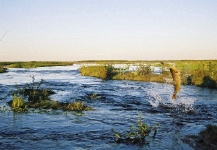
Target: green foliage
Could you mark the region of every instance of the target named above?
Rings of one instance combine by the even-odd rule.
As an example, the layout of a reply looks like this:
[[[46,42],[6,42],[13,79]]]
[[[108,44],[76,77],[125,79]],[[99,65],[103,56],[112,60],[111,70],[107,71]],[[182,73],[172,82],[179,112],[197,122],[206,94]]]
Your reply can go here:
[[[42,67],[57,66],[62,66],[71,65],[74,63],[70,62],[56,62],[40,61],[33,61],[29,62],[15,62],[7,63],[7,67],[10,68],[33,68]]]
[[[23,106],[24,104],[24,102],[22,98],[18,97],[16,96],[17,95],[13,96],[12,104],[12,108],[18,108]]]
[[[42,109],[48,109],[68,111],[76,111],[91,110],[93,109],[87,106],[82,102],[65,103],[51,100],[50,97],[51,94],[53,94],[55,93],[50,90],[45,88],[41,88],[42,83],[43,85],[43,80],[40,81],[42,82],[36,83],[35,80],[34,76],[32,76],[32,81],[33,81],[31,85],[30,84],[26,84],[23,88],[18,88],[16,92],[13,94],[16,96],[14,96],[12,101],[8,102],[9,106],[11,107],[13,111],[20,112],[26,111],[29,109],[27,108]]]
[[[91,76],[100,78],[105,80],[106,79],[124,80],[132,80],[141,81],[158,82],[164,82],[164,79],[165,75],[159,74],[152,74],[152,72],[150,68],[150,66],[146,67],[142,67],[137,71],[139,72],[130,72],[118,73],[117,69],[116,69],[110,65],[106,66],[82,66],[80,69],[81,75],[86,76]]]
[[[104,79],[127,80],[143,81],[148,82],[161,82],[161,83],[165,82],[164,78],[171,78],[171,76],[169,70],[170,67],[175,67],[179,70],[181,77],[182,84],[189,85],[193,85],[210,88],[217,88],[217,60],[201,60],[203,61],[197,60],[182,60],[180,61],[130,61],[124,61],[126,62],[118,61],[105,61],[104,60],[104,65],[90,66],[85,66],[80,68],[80,71],[82,75],[88,76],[92,76]],[[144,64],[144,63],[147,65],[141,65],[136,72],[121,72],[114,68],[110,65],[106,65],[105,63],[110,64],[120,63],[129,64],[137,63]],[[162,74],[153,74],[153,72],[151,68],[151,66],[155,66],[162,67]],[[107,69],[109,68],[105,66],[110,66],[109,69]]]
[[[85,103],[81,102],[77,101],[79,102],[75,102],[67,104],[63,109],[69,111],[78,111],[89,110],[93,110],[91,108],[83,104]]]
[[[16,112],[22,112],[27,110],[26,107],[24,100],[22,98],[15,95],[14,94],[13,99],[11,103],[12,110]]]
[[[7,68],[3,67],[5,66],[0,65],[0,73],[4,73],[7,72]]]
[[[27,84],[21,89],[18,88],[17,92],[16,90],[16,94],[28,99],[28,102],[33,102],[33,103],[42,101],[46,100],[50,100],[50,97],[48,96],[55,93],[50,90],[45,88],[41,88],[41,84],[42,85],[44,81],[42,79],[39,83],[35,82],[35,78],[36,77],[32,76],[32,84]]]
[[[123,143],[130,143],[134,144],[141,143],[146,143],[145,138],[151,134],[151,132],[154,132],[153,135],[154,138],[156,136],[157,128],[156,130],[156,125],[152,126],[151,127],[146,124],[142,121],[142,118],[140,114],[139,115],[138,122],[130,127],[129,131],[126,131],[128,132],[122,134],[117,132],[113,129],[112,130],[112,131],[114,134],[116,138],[116,142]]]
[[[101,65],[97,65],[99,66],[82,66],[80,69],[81,74],[84,76],[91,76],[100,78],[104,80],[110,79],[114,78],[113,77],[116,73],[114,69],[111,65],[107,65],[103,66]]]
[[[217,88],[217,61],[215,60],[204,60],[202,61],[177,61],[176,63],[177,69],[178,67],[181,72],[181,77],[184,85],[185,84],[190,84],[203,87],[213,88]]]

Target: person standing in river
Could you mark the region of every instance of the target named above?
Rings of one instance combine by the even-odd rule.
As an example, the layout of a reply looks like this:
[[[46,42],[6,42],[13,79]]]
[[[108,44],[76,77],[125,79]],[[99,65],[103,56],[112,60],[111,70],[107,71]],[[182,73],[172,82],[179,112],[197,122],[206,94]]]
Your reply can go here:
[[[170,70],[173,80],[174,88],[174,92],[172,98],[172,99],[176,99],[177,94],[180,90],[181,88],[180,85],[181,87],[181,82],[180,75],[177,69],[175,68],[170,68]]]

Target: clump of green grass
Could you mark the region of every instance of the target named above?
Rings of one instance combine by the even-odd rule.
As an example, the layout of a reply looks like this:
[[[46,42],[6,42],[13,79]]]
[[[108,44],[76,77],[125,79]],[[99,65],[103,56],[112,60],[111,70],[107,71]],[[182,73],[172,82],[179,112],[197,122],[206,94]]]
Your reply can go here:
[[[147,124],[142,121],[142,118],[140,114],[139,115],[138,122],[130,127],[129,131],[128,131],[124,133],[119,133],[112,129],[112,131],[116,137],[116,142],[121,143],[128,143],[135,144],[142,143],[146,143],[148,142],[144,139],[148,136],[153,132],[153,137],[155,137],[157,132],[157,130],[156,125],[152,126],[148,126]]]
[[[93,110],[89,107],[87,106],[82,102],[78,101],[76,102],[65,104],[65,106],[63,108],[63,110],[72,111],[78,111],[89,110]]]
[[[53,94],[54,94],[54,92],[50,90],[45,88],[41,88],[42,83],[43,85],[43,80],[40,81],[42,82],[36,83],[35,80],[34,76],[32,76],[33,81],[32,85],[27,84],[27,85],[22,88],[18,88],[16,92],[14,94],[12,101],[8,102],[9,106],[11,107],[13,111],[20,112],[26,111],[29,109],[27,108],[40,109],[50,109],[55,110],[72,111],[76,111],[91,110],[93,109],[87,106],[82,102],[79,102],[65,103],[52,100],[51,101],[50,95]]]
[[[21,88],[18,88],[17,86],[17,91],[14,92],[14,94],[24,98],[25,100],[26,98],[29,103],[36,103],[41,101],[50,100],[50,95],[54,94],[54,92],[49,89],[45,88],[42,88],[42,85],[44,81],[42,79],[39,83],[35,82],[35,77],[33,76],[31,76],[32,80],[32,83],[31,84],[27,84],[25,85]]]
[[[24,100],[22,98],[15,95],[14,94],[13,99],[11,102],[11,106],[13,111],[20,112],[26,111],[27,110]]]

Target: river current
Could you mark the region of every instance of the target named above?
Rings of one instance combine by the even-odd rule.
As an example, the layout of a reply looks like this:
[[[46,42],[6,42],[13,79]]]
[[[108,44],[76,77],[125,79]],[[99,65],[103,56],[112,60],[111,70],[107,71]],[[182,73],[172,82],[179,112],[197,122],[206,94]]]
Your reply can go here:
[[[120,80],[110,80],[104,81],[99,78],[80,76],[78,64],[73,66],[53,67],[48,67],[29,69],[8,69],[7,73],[0,74],[0,149],[67,149],[71,150],[74,149],[78,150],[87,149],[145,149],[172,149],[194,149],[182,141],[186,135],[196,135],[209,124],[217,125],[217,90],[202,88],[194,86],[182,86],[176,100],[171,99],[173,91],[173,86],[169,84],[163,83],[144,82]],[[44,82],[43,86],[50,89],[56,93],[50,97],[54,100],[64,102],[83,101],[86,105],[91,106],[94,110],[79,113],[73,112],[64,112],[56,110],[38,111],[33,111],[26,113],[15,113],[10,110],[7,104],[12,98],[11,93],[16,90],[17,86],[22,86],[33,81],[31,76],[35,76],[35,82],[39,82],[42,78]],[[114,134],[111,132],[112,127],[115,131],[122,132],[126,132],[132,124],[136,123],[138,119],[138,113],[141,114],[143,121],[149,125],[158,124],[156,137],[148,140],[148,144],[130,144],[116,143]],[[101,95],[101,99],[91,100],[86,97],[94,94]]]

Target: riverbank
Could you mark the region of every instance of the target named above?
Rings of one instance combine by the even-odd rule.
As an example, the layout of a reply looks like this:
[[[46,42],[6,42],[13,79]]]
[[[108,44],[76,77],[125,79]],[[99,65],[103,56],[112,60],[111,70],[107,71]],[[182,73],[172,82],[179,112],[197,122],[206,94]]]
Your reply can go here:
[[[30,68],[45,67],[58,66],[62,66],[73,65],[73,62],[61,61],[62,62],[58,61],[31,61],[29,62],[0,62],[0,73],[4,73],[7,72],[7,68]]]
[[[6,64],[4,65],[8,68],[30,68],[45,67],[58,66],[62,66],[73,65],[73,62],[61,61],[32,61],[28,62],[9,62],[3,63],[1,64]]]
[[[104,79],[121,80],[128,80],[150,82],[157,82],[164,83],[171,82],[171,76],[169,70],[170,67],[175,67],[179,70],[183,86],[184,85],[194,85],[204,87],[217,89],[217,60],[169,60],[159,61],[155,60],[151,61],[139,61],[117,60],[97,60],[99,61],[91,60],[86,60],[84,61],[59,62],[57,61],[41,61],[19,62],[0,62],[0,73],[3,73],[7,71],[7,68],[34,68],[41,67],[60,66],[64,66],[76,64],[83,65],[80,69],[81,74],[85,76],[92,76]],[[159,71],[156,73],[155,67]]]
[[[133,62],[128,61],[124,63],[123,62],[106,61],[103,63],[102,61],[88,62],[83,62],[84,65],[80,68],[80,71],[83,76],[91,76],[100,78],[104,79],[123,80],[143,81],[146,82],[161,82],[159,83],[171,82],[172,79],[169,70],[170,67],[175,67],[179,70],[183,86],[184,85],[194,85],[204,87],[217,89],[217,60],[184,60],[182,61],[131,61]],[[122,68],[116,65],[122,63]],[[156,73],[155,69],[156,67],[159,71]]]

